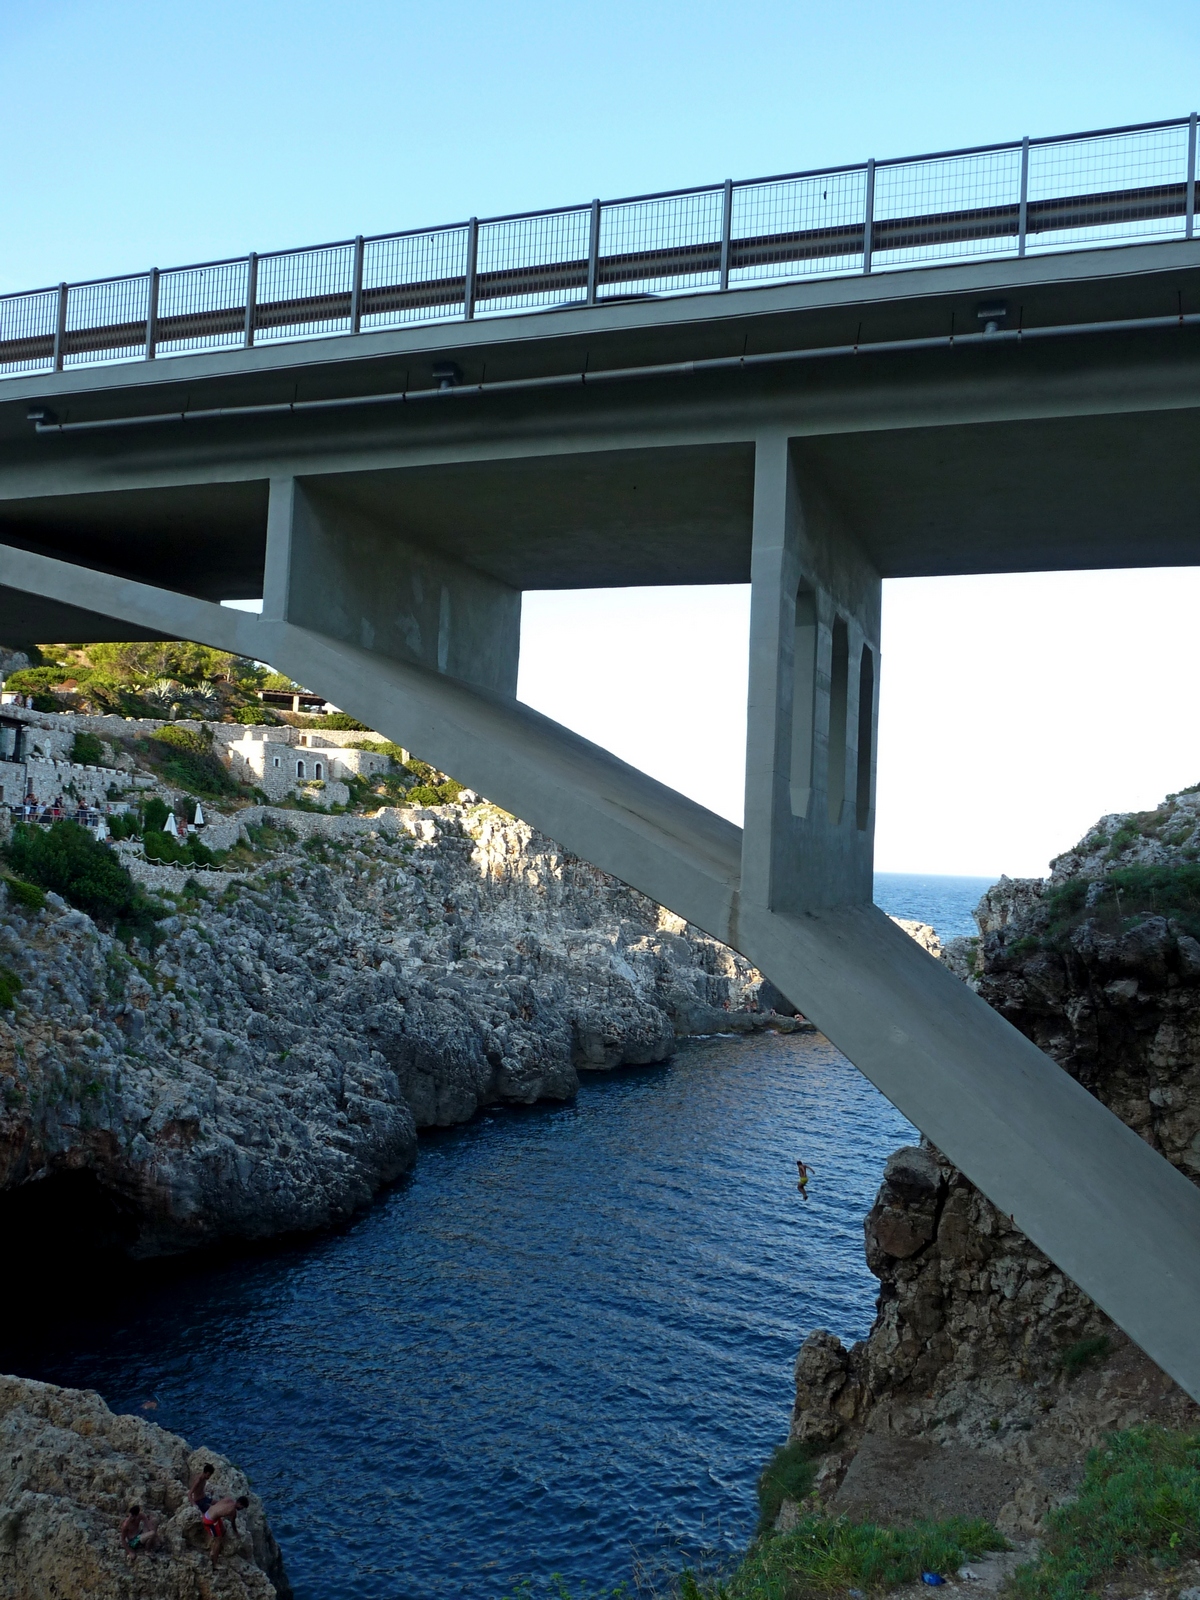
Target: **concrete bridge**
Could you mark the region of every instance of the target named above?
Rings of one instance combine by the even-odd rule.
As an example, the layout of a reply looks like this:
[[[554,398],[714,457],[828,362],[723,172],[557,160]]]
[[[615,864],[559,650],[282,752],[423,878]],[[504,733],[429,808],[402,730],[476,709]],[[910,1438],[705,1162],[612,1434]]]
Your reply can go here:
[[[1200,1192],[871,905],[881,578],[893,576],[1182,564],[1200,559],[1200,245],[1193,240],[1196,119],[1076,140],[1072,248],[1034,248],[1034,142],[931,159],[924,177],[954,186],[1002,157],[1017,176],[1016,207],[987,238],[938,237],[987,207],[935,199],[923,232],[909,203],[905,270],[879,270],[873,243],[882,164],[863,173],[855,261],[827,257],[819,274],[789,258],[787,279],[737,286],[736,194],[722,186],[715,285],[631,299],[600,294],[604,208],[590,208],[583,283],[558,284],[559,308],[478,317],[467,271],[456,316],[364,332],[367,298],[359,256],[355,326],[320,340],[259,341],[255,293],[246,295],[246,336],[165,361],[148,324],[138,360],[105,364],[70,345],[69,289],[47,350],[7,350],[16,373],[0,384],[0,639],[183,637],[270,661],[605,869],[742,951],[803,1008],[858,1067],[1192,1395],[1200,1399]],[[749,726],[744,833],[515,700],[522,589],[679,583],[751,583]],[[261,619],[217,603],[262,594]],[[1151,152],[1167,149],[1159,184],[1144,182]]]

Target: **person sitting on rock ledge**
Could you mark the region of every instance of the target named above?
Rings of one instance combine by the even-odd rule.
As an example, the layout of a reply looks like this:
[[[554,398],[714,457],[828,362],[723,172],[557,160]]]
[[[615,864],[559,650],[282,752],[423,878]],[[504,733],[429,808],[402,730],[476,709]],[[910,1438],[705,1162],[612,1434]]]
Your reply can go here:
[[[244,1495],[236,1499],[226,1493],[211,1503],[209,1507],[203,1514],[203,1524],[212,1541],[211,1557],[214,1568],[227,1535],[226,1522],[237,1532],[236,1516],[238,1511],[248,1509],[250,1499]]]
[[[119,1526],[119,1535],[122,1546],[130,1554],[136,1556],[139,1552],[160,1549],[162,1543],[155,1518],[136,1503],[129,1507],[127,1515]]]

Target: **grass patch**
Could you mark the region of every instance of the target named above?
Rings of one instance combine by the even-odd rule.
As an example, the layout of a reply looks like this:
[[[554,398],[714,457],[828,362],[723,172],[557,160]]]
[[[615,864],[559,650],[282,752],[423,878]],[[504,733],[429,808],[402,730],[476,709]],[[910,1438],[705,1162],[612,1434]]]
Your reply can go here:
[[[1020,1600],[1074,1600],[1098,1589],[1118,1572],[1159,1562],[1169,1568],[1200,1555],[1200,1436],[1147,1426],[1111,1435],[1105,1445],[1090,1453],[1077,1500],[1049,1514],[1040,1560],[1017,1569],[1011,1591]]]
[[[1111,1349],[1111,1341],[1107,1335],[1102,1335],[1076,1342],[1063,1351],[1059,1358],[1058,1364],[1070,1380],[1091,1366],[1099,1363],[1106,1359]]]
[[[792,1441],[776,1448],[760,1473],[756,1486],[759,1505],[758,1534],[766,1534],[773,1528],[784,1499],[802,1501],[813,1487],[816,1470],[812,1448],[799,1442]]]
[[[1005,1541],[991,1524],[980,1519],[953,1518],[942,1521],[919,1521],[895,1527],[818,1516],[806,1518],[791,1532],[758,1541],[729,1579],[707,1583],[686,1572],[679,1583],[682,1600],[804,1600],[858,1589],[865,1594],[880,1594],[898,1586],[919,1581],[926,1570],[945,1577],[986,1552],[1006,1548]]]

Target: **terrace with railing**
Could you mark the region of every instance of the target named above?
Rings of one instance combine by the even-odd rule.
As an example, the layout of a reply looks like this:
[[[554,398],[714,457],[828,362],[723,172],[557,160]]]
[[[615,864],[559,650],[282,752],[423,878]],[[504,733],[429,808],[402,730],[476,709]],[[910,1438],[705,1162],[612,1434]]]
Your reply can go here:
[[[0,297],[0,375],[57,371],[100,362],[152,359],[178,354],[648,297],[723,291],[801,279],[1194,237],[1197,115],[1183,119],[753,180],[462,223],[54,287]]]

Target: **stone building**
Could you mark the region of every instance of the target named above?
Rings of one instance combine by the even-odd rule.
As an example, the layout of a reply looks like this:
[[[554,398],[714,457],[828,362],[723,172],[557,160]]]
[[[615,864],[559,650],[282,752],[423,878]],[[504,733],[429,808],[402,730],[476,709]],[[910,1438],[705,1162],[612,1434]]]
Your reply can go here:
[[[303,793],[319,784],[322,803],[348,804],[349,792],[344,780],[349,776],[372,776],[388,771],[389,757],[381,752],[359,750],[325,742],[318,733],[302,733],[297,737],[296,730],[247,726],[242,738],[228,743],[225,748],[233,774],[241,781],[253,784],[274,800],[298,789]]]

